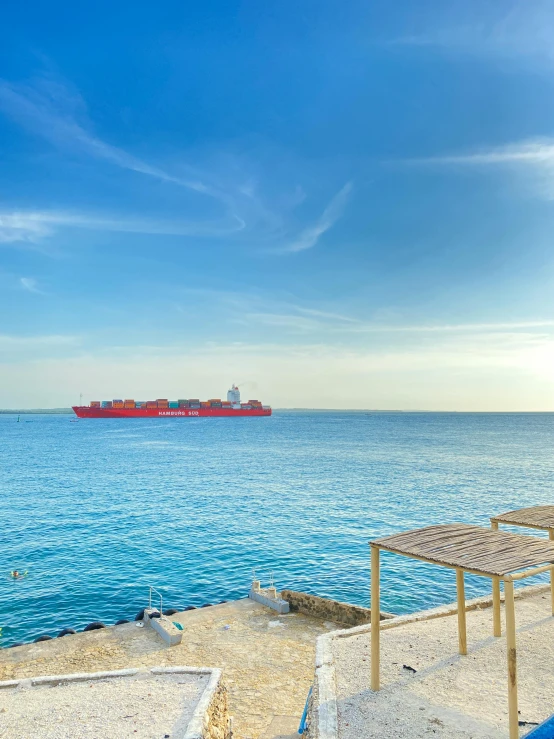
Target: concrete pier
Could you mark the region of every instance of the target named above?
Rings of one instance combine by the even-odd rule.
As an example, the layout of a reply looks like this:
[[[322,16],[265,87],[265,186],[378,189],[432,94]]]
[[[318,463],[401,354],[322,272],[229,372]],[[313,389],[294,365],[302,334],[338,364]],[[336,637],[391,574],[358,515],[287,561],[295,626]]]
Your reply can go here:
[[[245,599],[216,606],[175,614],[170,619],[183,625],[182,642],[169,648],[151,628],[137,628],[136,622],[8,649],[0,649],[0,680],[115,669],[184,665],[221,668],[223,685],[227,688],[235,739],[280,739],[295,735],[312,680],[316,638],[337,628],[337,624],[297,613],[279,614],[250,599]]]

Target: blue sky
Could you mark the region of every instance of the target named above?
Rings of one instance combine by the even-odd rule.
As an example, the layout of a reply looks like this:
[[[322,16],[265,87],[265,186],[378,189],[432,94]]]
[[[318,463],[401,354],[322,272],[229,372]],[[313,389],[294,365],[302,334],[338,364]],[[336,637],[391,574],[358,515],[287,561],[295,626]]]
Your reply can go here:
[[[319,2],[163,4],[97,3],[86,10],[65,2],[14,4],[5,10],[0,35],[0,406],[70,405],[82,391],[86,400],[115,397],[218,396],[235,380],[276,406],[418,408],[473,410],[554,410],[553,234],[554,230],[554,7],[548,2]]]

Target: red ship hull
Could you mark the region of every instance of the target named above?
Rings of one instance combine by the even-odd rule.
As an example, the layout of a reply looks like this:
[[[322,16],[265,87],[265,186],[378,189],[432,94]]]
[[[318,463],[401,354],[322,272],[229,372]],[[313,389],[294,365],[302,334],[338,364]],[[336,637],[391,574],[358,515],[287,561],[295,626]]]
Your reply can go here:
[[[201,408],[197,409],[181,408],[136,408],[132,409],[118,408],[101,408],[86,406],[73,406],[73,410],[79,418],[173,418],[216,417],[271,416],[273,409],[253,408],[249,409],[217,408]]]

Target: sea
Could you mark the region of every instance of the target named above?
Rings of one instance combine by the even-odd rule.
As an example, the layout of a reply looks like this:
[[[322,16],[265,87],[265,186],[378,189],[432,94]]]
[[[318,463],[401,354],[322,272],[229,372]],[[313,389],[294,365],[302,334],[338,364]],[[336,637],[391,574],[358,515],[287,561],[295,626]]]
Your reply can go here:
[[[122,618],[132,620],[149,601],[150,587],[156,588],[153,604],[180,609],[246,597],[254,574],[264,585],[299,590],[364,606],[370,606],[369,540],[392,533],[436,523],[461,522],[489,526],[489,516],[515,508],[554,502],[554,414],[401,413],[282,410],[267,418],[239,418],[75,420],[67,415],[0,415],[0,646],[30,641],[42,635],[56,636],[65,626],[80,630],[94,620],[109,625]],[[454,572],[384,552],[382,556],[382,609],[399,615],[456,600]],[[488,593],[490,580],[467,575],[467,597]],[[12,570],[28,573],[22,580],[11,579]]]

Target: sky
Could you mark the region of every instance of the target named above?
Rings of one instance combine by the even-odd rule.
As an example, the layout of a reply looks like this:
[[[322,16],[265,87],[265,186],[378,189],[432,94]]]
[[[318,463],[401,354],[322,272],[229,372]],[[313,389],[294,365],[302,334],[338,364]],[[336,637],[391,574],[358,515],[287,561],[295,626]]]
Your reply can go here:
[[[58,407],[110,398],[223,397],[232,382],[274,407],[484,411],[554,411],[554,4],[542,0],[349,2],[322,0],[256,2],[150,3],[100,0],[86,7],[56,0],[47,4],[33,1],[5,6],[0,31],[0,408]]]

